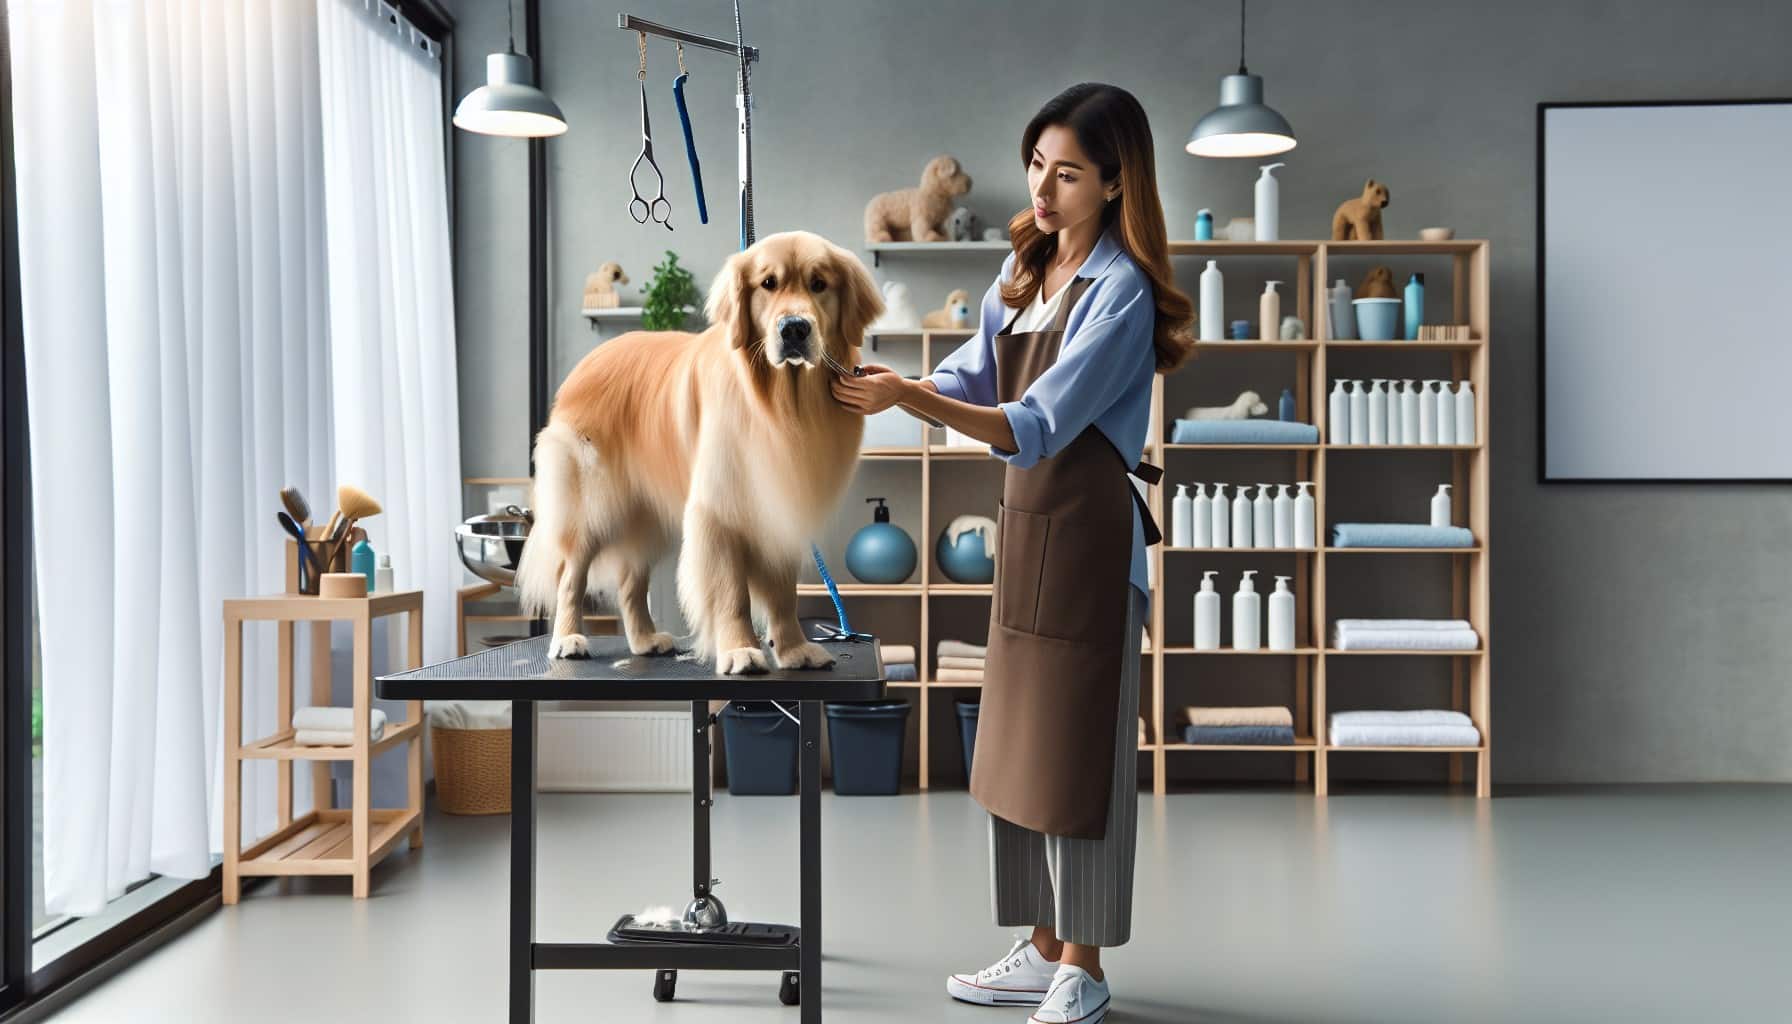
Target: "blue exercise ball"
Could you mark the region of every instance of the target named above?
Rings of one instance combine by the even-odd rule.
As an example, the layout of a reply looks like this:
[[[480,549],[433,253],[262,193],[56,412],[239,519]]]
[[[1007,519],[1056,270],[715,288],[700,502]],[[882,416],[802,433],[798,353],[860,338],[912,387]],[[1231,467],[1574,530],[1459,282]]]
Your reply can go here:
[[[951,539],[955,523],[941,532],[936,544],[935,559],[943,574],[954,583],[987,584],[992,582],[994,577],[994,554],[985,543],[985,529],[975,527],[960,529],[955,543]],[[987,533],[993,537],[994,523],[983,517],[974,517],[973,522],[987,525]]]
[[[861,529],[853,537],[846,548],[845,563],[850,574],[860,582],[871,584],[894,584],[906,582],[916,568],[918,557],[916,545],[906,532],[889,522],[889,511],[882,498],[867,498],[867,502],[877,502],[873,523]]]

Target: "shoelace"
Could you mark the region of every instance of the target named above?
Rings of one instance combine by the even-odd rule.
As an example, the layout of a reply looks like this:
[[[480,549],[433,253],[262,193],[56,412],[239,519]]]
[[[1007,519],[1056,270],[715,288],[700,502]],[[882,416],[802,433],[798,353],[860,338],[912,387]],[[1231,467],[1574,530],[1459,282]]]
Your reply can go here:
[[[980,972],[980,980],[991,980],[1009,973],[1018,968],[1022,958],[1015,956],[1031,941],[1027,937],[1018,936],[1015,944],[1001,962]]]

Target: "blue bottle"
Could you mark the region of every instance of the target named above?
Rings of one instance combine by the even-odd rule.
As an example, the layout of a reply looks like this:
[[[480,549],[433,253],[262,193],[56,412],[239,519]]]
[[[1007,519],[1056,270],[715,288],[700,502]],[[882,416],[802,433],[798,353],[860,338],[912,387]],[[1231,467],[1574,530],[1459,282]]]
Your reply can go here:
[[[1290,389],[1284,388],[1279,401],[1279,419],[1286,422],[1292,422],[1296,420],[1295,401]]]
[[[1404,317],[1404,332],[1403,336],[1405,340],[1417,340],[1419,333],[1419,327],[1423,320],[1424,292],[1424,274],[1415,272],[1411,274],[1405,286],[1403,303]]]
[[[1210,209],[1203,208],[1198,211],[1195,223],[1195,233],[1194,237],[1196,241],[1205,241],[1212,240],[1213,234],[1213,219]]]
[[[373,593],[377,568],[374,550],[365,538],[354,545],[351,551],[350,572],[363,574],[366,580],[368,593]]]
[[[866,498],[866,502],[876,502],[873,523],[862,528],[849,541],[845,554],[847,570],[860,582],[875,584],[895,584],[905,582],[914,571],[918,560],[918,551],[912,539],[900,528],[891,523],[889,510],[881,497]]]

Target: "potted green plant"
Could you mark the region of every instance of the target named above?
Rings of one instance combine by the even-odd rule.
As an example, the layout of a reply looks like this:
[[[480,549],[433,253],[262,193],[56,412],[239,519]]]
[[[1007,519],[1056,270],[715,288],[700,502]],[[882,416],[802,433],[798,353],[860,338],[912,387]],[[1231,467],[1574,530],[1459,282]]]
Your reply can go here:
[[[644,330],[676,330],[683,329],[690,314],[698,305],[701,297],[693,276],[679,264],[675,252],[667,250],[665,260],[653,269],[653,275],[645,289],[643,305],[642,326]]]

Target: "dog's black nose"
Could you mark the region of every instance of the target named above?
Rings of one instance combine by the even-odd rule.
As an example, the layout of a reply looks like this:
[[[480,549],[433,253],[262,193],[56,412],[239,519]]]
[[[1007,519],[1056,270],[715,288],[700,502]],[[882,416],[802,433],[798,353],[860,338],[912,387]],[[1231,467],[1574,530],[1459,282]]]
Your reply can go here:
[[[811,331],[811,324],[806,318],[795,316],[781,317],[777,324],[779,335],[784,342],[790,345],[799,345],[806,341]]]

